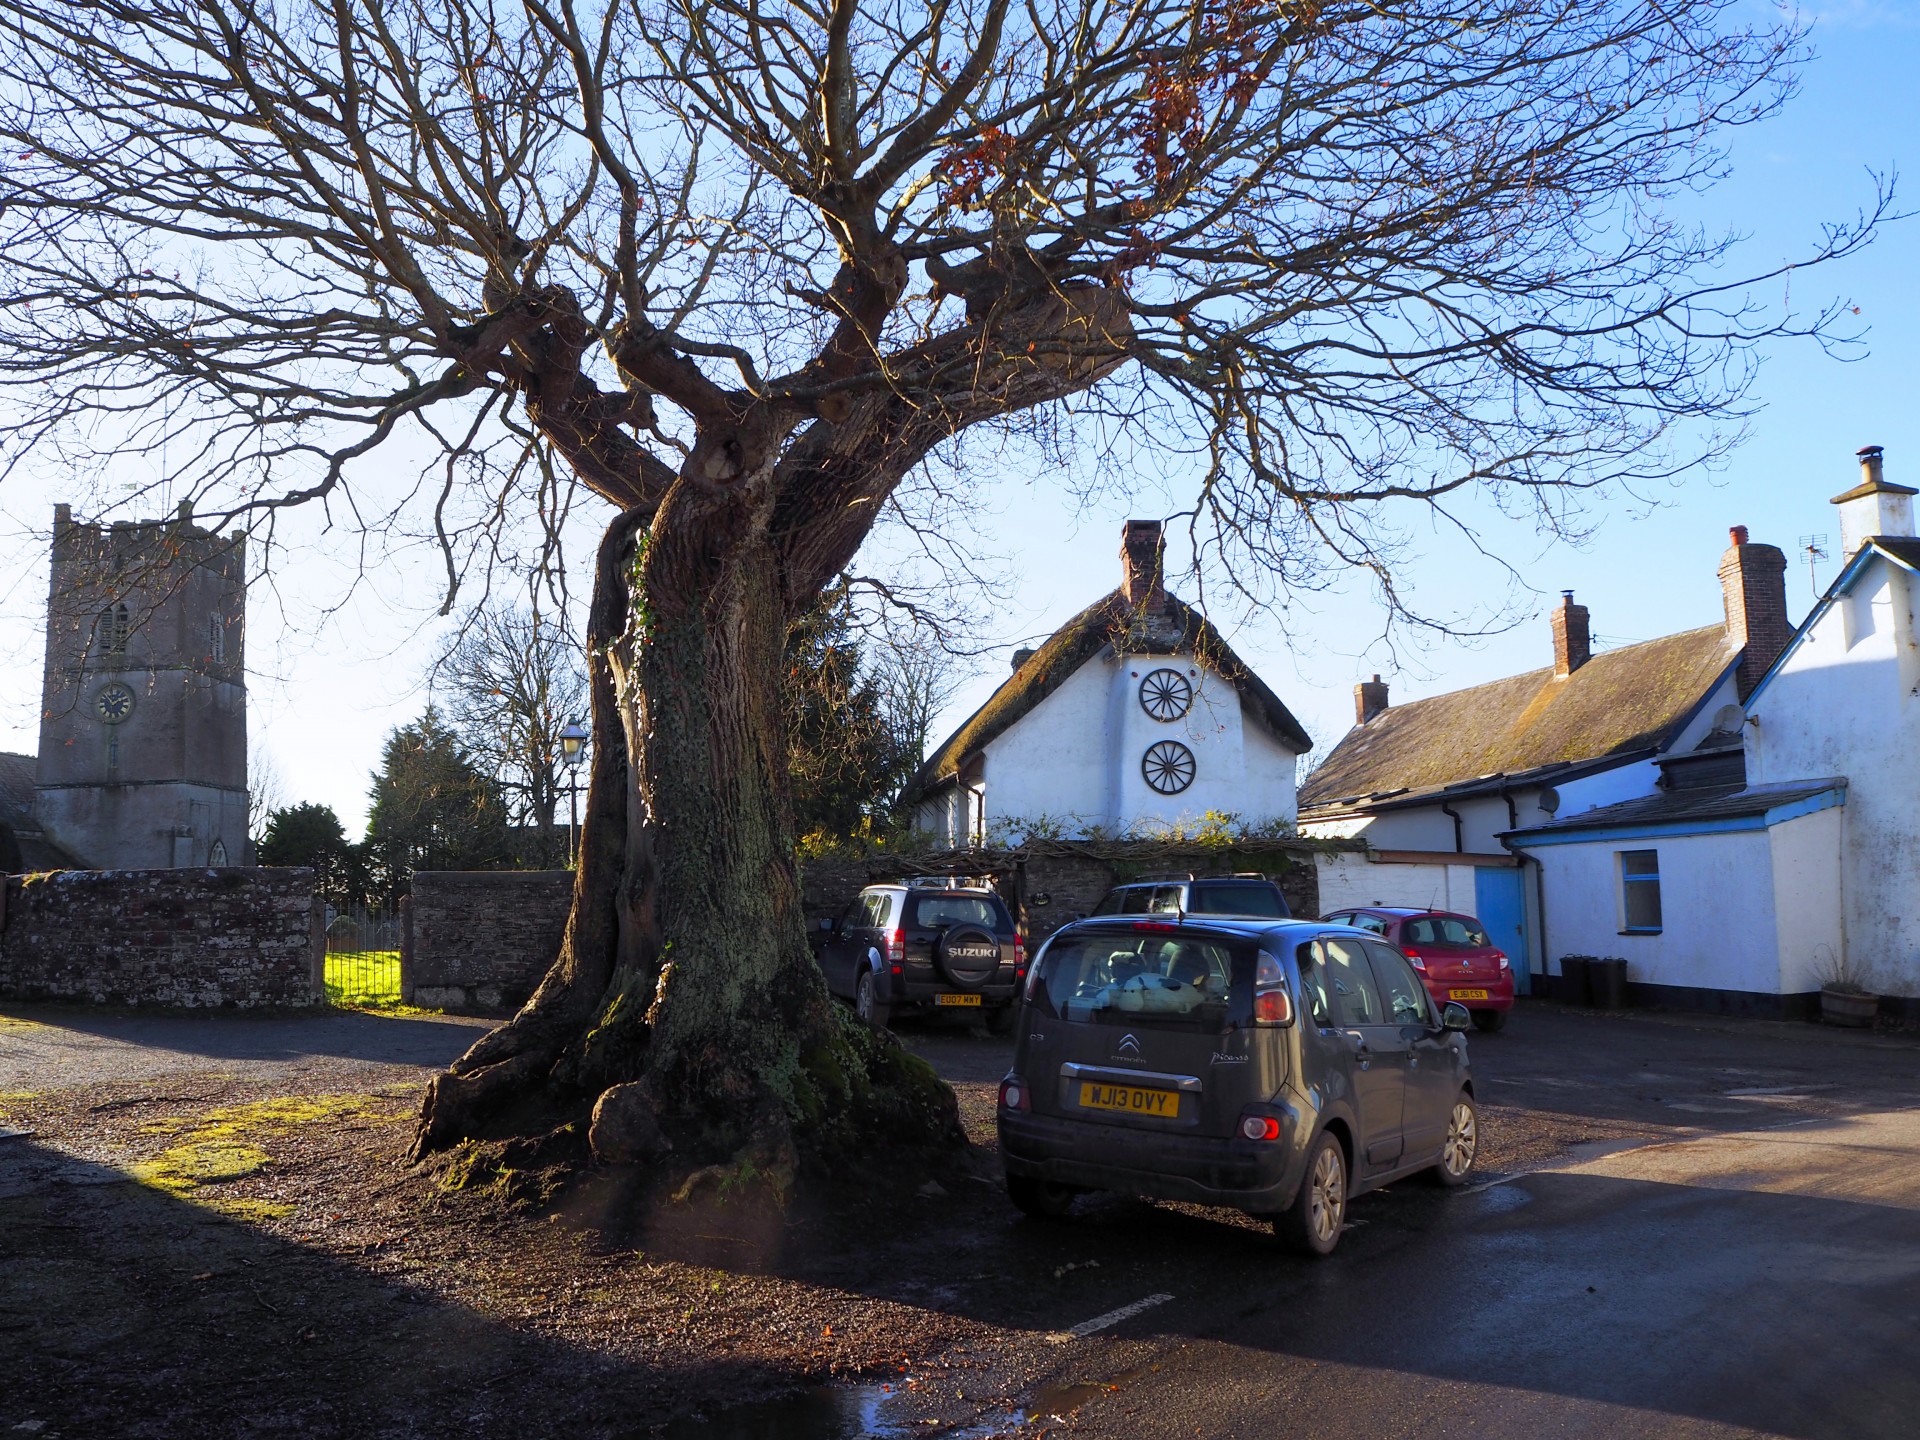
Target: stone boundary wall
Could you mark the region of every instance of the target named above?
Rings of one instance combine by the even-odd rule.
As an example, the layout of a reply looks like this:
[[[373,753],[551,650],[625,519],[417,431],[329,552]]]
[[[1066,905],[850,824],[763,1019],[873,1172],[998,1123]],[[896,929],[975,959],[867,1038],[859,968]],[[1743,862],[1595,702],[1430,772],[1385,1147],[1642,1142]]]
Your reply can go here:
[[[1035,945],[1070,920],[1088,913],[1112,885],[1148,874],[1261,872],[1279,881],[1296,916],[1319,915],[1316,857],[1327,852],[1327,845],[1295,841],[1251,842],[1229,847],[1164,842],[1048,842],[1015,849],[904,855],[828,856],[802,862],[803,909],[809,921],[838,916],[865,885],[906,875],[953,874],[992,879]],[[571,899],[572,872],[416,872],[403,938],[402,993],[410,1003],[428,1007],[483,1011],[513,1011],[529,996],[557,955]]]
[[[547,871],[415,872],[403,927],[401,985],[404,1000],[423,1007],[488,1012],[512,1012],[525,1002],[558,954],[571,901],[573,872]]]
[[[4,878],[4,909],[0,911],[0,999],[203,1008],[321,1005],[325,1001],[323,913],[312,870],[292,867],[94,871],[71,870]]]

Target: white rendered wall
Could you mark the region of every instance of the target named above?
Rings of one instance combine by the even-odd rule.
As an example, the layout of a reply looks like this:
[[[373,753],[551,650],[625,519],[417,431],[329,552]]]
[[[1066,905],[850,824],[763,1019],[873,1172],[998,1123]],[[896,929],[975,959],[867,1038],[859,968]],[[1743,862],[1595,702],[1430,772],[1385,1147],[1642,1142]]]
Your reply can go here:
[[[1381,863],[1353,853],[1316,856],[1321,915],[1346,907],[1399,906],[1441,909],[1473,914],[1477,908],[1474,865]]]
[[[1114,833],[1199,822],[1208,811],[1235,815],[1250,823],[1295,820],[1295,753],[1246,721],[1238,692],[1228,680],[1188,656],[1107,656],[1088,661],[1055,691],[985,748],[988,830],[1010,835],[1043,820],[1071,835],[1096,827]],[[1194,783],[1177,795],[1161,795],[1148,786],[1140,765],[1146,749],[1163,738],[1187,745],[1196,762]],[[1171,722],[1155,721],[1138,702],[1140,683],[1154,668],[1174,668],[1194,685],[1194,700],[1186,716]]]
[[[1782,993],[1774,890],[1775,860],[1767,829],[1728,833],[1541,845],[1530,852],[1541,863],[1550,968],[1557,971],[1559,957],[1570,954],[1626,957],[1633,982],[1763,993]],[[1646,849],[1658,851],[1663,929],[1656,935],[1621,934],[1617,852]]]
[[[1913,576],[1876,557],[1847,594],[1821,616],[1750,706],[1746,761],[1751,784],[1843,776],[1850,780],[1843,834],[1846,954],[1848,962],[1870,987],[1883,994],[1920,996],[1920,778],[1920,650],[1916,649]]]
[[[1772,863],[1772,888],[1777,927],[1781,993],[1806,993],[1817,989],[1828,976],[1822,973],[1845,948],[1844,902],[1845,888],[1843,861],[1849,807],[1834,806],[1775,826],[1769,831]]]

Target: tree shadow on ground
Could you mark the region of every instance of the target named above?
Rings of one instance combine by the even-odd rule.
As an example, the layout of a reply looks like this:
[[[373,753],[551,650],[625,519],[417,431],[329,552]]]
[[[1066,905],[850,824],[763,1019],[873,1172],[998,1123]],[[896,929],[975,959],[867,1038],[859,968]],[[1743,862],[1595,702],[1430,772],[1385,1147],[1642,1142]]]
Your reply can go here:
[[[33,1031],[41,1027],[65,1035],[225,1061],[283,1062],[312,1056],[380,1063],[441,1067],[451,1062],[500,1020],[447,1016],[404,1016],[323,1008],[305,1011],[156,1012],[114,1008],[45,1005],[10,1002],[0,1008],[0,1016],[26,1022],[27,1028],[17,1039],[22,1045],[33,1044]]]

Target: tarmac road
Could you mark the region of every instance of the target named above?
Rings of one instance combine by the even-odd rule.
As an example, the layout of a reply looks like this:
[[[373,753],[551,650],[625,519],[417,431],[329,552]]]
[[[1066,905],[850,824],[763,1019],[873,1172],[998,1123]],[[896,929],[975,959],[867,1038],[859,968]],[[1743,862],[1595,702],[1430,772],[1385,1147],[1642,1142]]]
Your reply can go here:
[[[1003,1300],[1009,1330],[1055,1341],[1010,1355],[998,1410],[945,1405],[938,1414],[960,1433],[1126,1437],[1457,1436],[1846,1437],[1920,1436],[1920,1051],[1909,1040],[1834,1036],[1811,1027],[1593,1017],[1542,1008],[1518,1017],[1508,1035],[1472,1040],[1480,1091],[1536,1122],[1577,1115],[1623,1121],[1641,1134],[1587,1147],[1587,1157],[1492,1177],[1460,1195],[1408,1183],[1356,1202],[1339,1252],[1319,1264],[1278,1255],[1245,1227],[1170,1208],[1094,1197],[1063,1227],[1012,1224],[996,1246],[1032,1296],[1027,1306]],[[1054,1229],[1056,1251],[1090,1270],[1051,1285],[1018,1252],[1036,1229]],[[1060,1333],[1142,1300],[1150,1306],[1079,1340]]]

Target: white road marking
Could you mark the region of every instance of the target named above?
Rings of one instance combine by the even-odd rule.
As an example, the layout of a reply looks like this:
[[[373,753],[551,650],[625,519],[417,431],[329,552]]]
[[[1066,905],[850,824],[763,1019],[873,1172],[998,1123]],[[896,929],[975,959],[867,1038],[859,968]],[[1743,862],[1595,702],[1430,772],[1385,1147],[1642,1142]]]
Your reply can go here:
[[[1161,1292],[1149,1296],[1081,1323],[1068,1330],[1051,1333],[1047,1338],[1053,1343],[1062,1344],[1086,1338],[1175,1298],[1171,1293]]]

